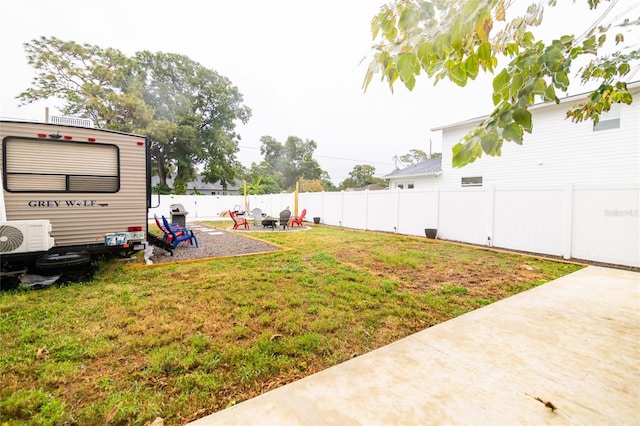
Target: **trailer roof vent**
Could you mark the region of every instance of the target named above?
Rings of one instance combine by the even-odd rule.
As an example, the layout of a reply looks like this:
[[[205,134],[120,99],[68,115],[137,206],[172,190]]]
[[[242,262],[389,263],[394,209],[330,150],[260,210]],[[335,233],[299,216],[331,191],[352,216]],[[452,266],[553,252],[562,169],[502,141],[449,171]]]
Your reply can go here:
[[[79,127],[83,127],[92,128],[94,127],[92,119],[82,118],[71,117],[57,116],[51,116],[49,121],[53,124],[67,125]]]

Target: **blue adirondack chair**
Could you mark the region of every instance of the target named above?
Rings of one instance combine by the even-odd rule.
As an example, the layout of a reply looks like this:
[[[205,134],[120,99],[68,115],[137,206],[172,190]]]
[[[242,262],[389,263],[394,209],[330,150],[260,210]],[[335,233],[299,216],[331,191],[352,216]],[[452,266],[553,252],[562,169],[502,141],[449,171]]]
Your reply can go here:
[[[188,241],[190,245],[195,245],[197,249],[199,247],[197,239],[193,233],[193,231],[186,228],[181,227],[170,224],[169,223],[165,216],[162,216],[162,220],[165,228],[162,232],[166,232],[166,239],[173,247],[177,247],[178,244],[183,241]]]

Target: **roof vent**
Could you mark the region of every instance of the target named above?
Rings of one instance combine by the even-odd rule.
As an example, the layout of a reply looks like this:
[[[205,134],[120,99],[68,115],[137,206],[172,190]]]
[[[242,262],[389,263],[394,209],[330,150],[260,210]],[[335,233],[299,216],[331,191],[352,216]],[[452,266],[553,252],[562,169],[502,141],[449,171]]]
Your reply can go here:
[[[92,119],[82,118],[71,117],[57,116],[51,116],[49,121],[53,124],[67,125],[71,126],[93,128],[94,126]]]

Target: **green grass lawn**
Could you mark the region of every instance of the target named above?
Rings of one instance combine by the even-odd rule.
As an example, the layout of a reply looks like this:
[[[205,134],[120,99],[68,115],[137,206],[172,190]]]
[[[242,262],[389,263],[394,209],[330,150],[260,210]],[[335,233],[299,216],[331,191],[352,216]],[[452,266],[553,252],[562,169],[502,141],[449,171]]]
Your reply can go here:
[[[304,232],[259,233],[254,236],[294,249],[286,252],[140,269],[132,269],[118,260],[102,263],[93,281],[27,291],[20,290],[0,292],[0,378],[0,424],[142,424],[161,416],[167,424],[182,424],[372,350],[426,328],[579,269],[579,266],[411,237],[348,230],[320,226]]]

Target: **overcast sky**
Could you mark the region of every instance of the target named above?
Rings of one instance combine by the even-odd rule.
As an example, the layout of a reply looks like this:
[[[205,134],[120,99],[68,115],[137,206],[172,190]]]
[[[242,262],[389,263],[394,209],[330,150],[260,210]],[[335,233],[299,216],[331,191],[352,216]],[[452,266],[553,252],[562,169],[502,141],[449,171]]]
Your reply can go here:
[[[434,152],[440,151],[440,134],[430,134],[430,128],[487,114],[491,111],[490,78],[482,78],[463,89],[444,81],[435,87],[426,78],[420,79],[413,93],[396,84],[394,95],[376,76],[365,94],[361,85],[371,54],[370,20],[385,1],[375,0],[328,0],[320,1],[284,0],[169,1],[163,0],[62,0],[0,0],[0,117],[43,120],[45,106],[56,116],[56,103],[45,101],[19,108],[15,97],[29,86],[34,72],[27,64],[23,43],[44,36],[119,49],[129,56],[140,50],[158,51],[183,54],[226,77],[239,89],[254,114],[247,125],[239,124],[237,129],[241,136],[239,159],[246,166],[260,161],[260,136],[269,135],[283,143],[289,135],[312,140],[319,145],[314,155],[336,184],[344,180],[356,164],[372,164],[380,177],[394,169],[394,156],[401,156],[413,148],[429,152],[431,138]],[[558,10],[555,27],[581,34],[597,16],[589,13],[584,4],[570,5],[570,9]],[[637,0],[619,0],[625,5],[617,5],[618,13],[628,13]],[[637,18],[638,8],[630,16]]]

